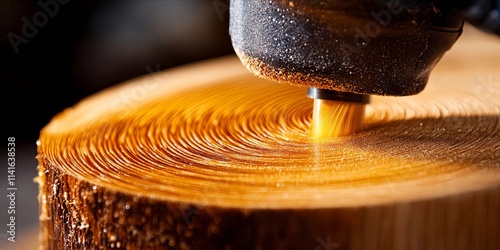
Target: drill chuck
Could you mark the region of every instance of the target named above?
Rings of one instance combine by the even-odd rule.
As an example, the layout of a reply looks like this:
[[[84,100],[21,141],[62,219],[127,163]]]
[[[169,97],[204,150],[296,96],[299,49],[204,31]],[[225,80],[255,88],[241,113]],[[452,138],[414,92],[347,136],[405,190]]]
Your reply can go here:
[[[424,89],[431,71],[446,51],[450,49],[462,32],[463,20],[458,10],[453,7],[449,1],[438,1],[384,0],[380,1],[364,0],[348,1],[332,0],[328,1],[310,0],[230,0],[230,33],[234,49],[245,66],[256,75],[275,81],[296,85],[365,95],[370,94],[400,96],[417,94]]]

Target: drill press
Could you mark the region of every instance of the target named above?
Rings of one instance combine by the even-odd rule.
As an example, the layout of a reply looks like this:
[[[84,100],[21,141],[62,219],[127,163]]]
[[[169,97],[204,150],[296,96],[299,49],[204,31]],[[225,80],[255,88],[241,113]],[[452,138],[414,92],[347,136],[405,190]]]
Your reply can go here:
[[[405,96],[417,94],[423,90],[434,67],[460,36],[464,22],[464,16],[479,26],[500,30],[498,19],[486,20],[481,17],[490,13],[477,10],[494,9],[498,7],[493,1],[427,1],[393,0],[372,1],[368,0],[344,1],[292,0],[288,1],[278,0],[262,1],[230,0],[230,33],[234,49],[242,62],[249,70],[258,76],[278,82],[287,83],[308,88],[307,95],[314,100],[313,122],[321,125],[324,120],[337,120],[340,126],[354,127],[331,135],[339,135],[348,134],[360,129],[360,116],[365,110],[358,107],[369,102],[369,95]],[[336,105],[343,104],[358,105],[356,109],[347,108],[342,117],[327,119],[328,111],[321,111],[323,104]],[[477,2],[494,4],[481,5]]]

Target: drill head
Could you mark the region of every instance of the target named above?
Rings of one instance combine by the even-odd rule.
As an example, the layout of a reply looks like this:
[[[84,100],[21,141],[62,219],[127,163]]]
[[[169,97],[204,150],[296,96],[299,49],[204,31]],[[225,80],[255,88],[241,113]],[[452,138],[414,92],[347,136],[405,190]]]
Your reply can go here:
[[[234,49],[245,66],[256,75],[275,81],[301,86],[309,86],[320,89],[327,89],[350,93],[400,96],[416,94],[423,90],[432,69],[447,50],[451,48],[462,32],[463,19],[448,1],[403,1],[385,0],[381,1],[363,0],[349,1],[289,0],[230,0],[230,33]]]

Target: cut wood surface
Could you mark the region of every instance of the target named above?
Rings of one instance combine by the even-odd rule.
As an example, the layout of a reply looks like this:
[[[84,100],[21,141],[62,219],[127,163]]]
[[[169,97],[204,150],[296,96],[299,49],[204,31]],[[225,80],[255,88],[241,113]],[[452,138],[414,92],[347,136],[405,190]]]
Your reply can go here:
[[[306,89],[263,80],[250,74],[236,56],[215,59],[147,75],[108,89],[85,99],[57,115],[41,132],[38,144],[41,234],[42,249],[306,249],[500,249],[500,39],[466,26],[463,36],[437,65],[425,90],[416,96],[396,97],[373,96],[366,108],[365,130],[356,134],[317,142],[310,135],[313,101],[306,97]]]

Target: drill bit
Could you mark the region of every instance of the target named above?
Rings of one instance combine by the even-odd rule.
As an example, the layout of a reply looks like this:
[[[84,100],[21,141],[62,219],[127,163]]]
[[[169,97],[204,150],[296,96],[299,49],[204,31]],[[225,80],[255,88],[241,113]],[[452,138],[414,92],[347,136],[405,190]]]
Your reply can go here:
[[[369,103],[370,96],[366,95],[315,88],[309,86],[307,95],[314,100],[311,132],[311,136],[316,139],[326,139],[340,136],[351,135],[364,129],[364,117],[366,104]]]

